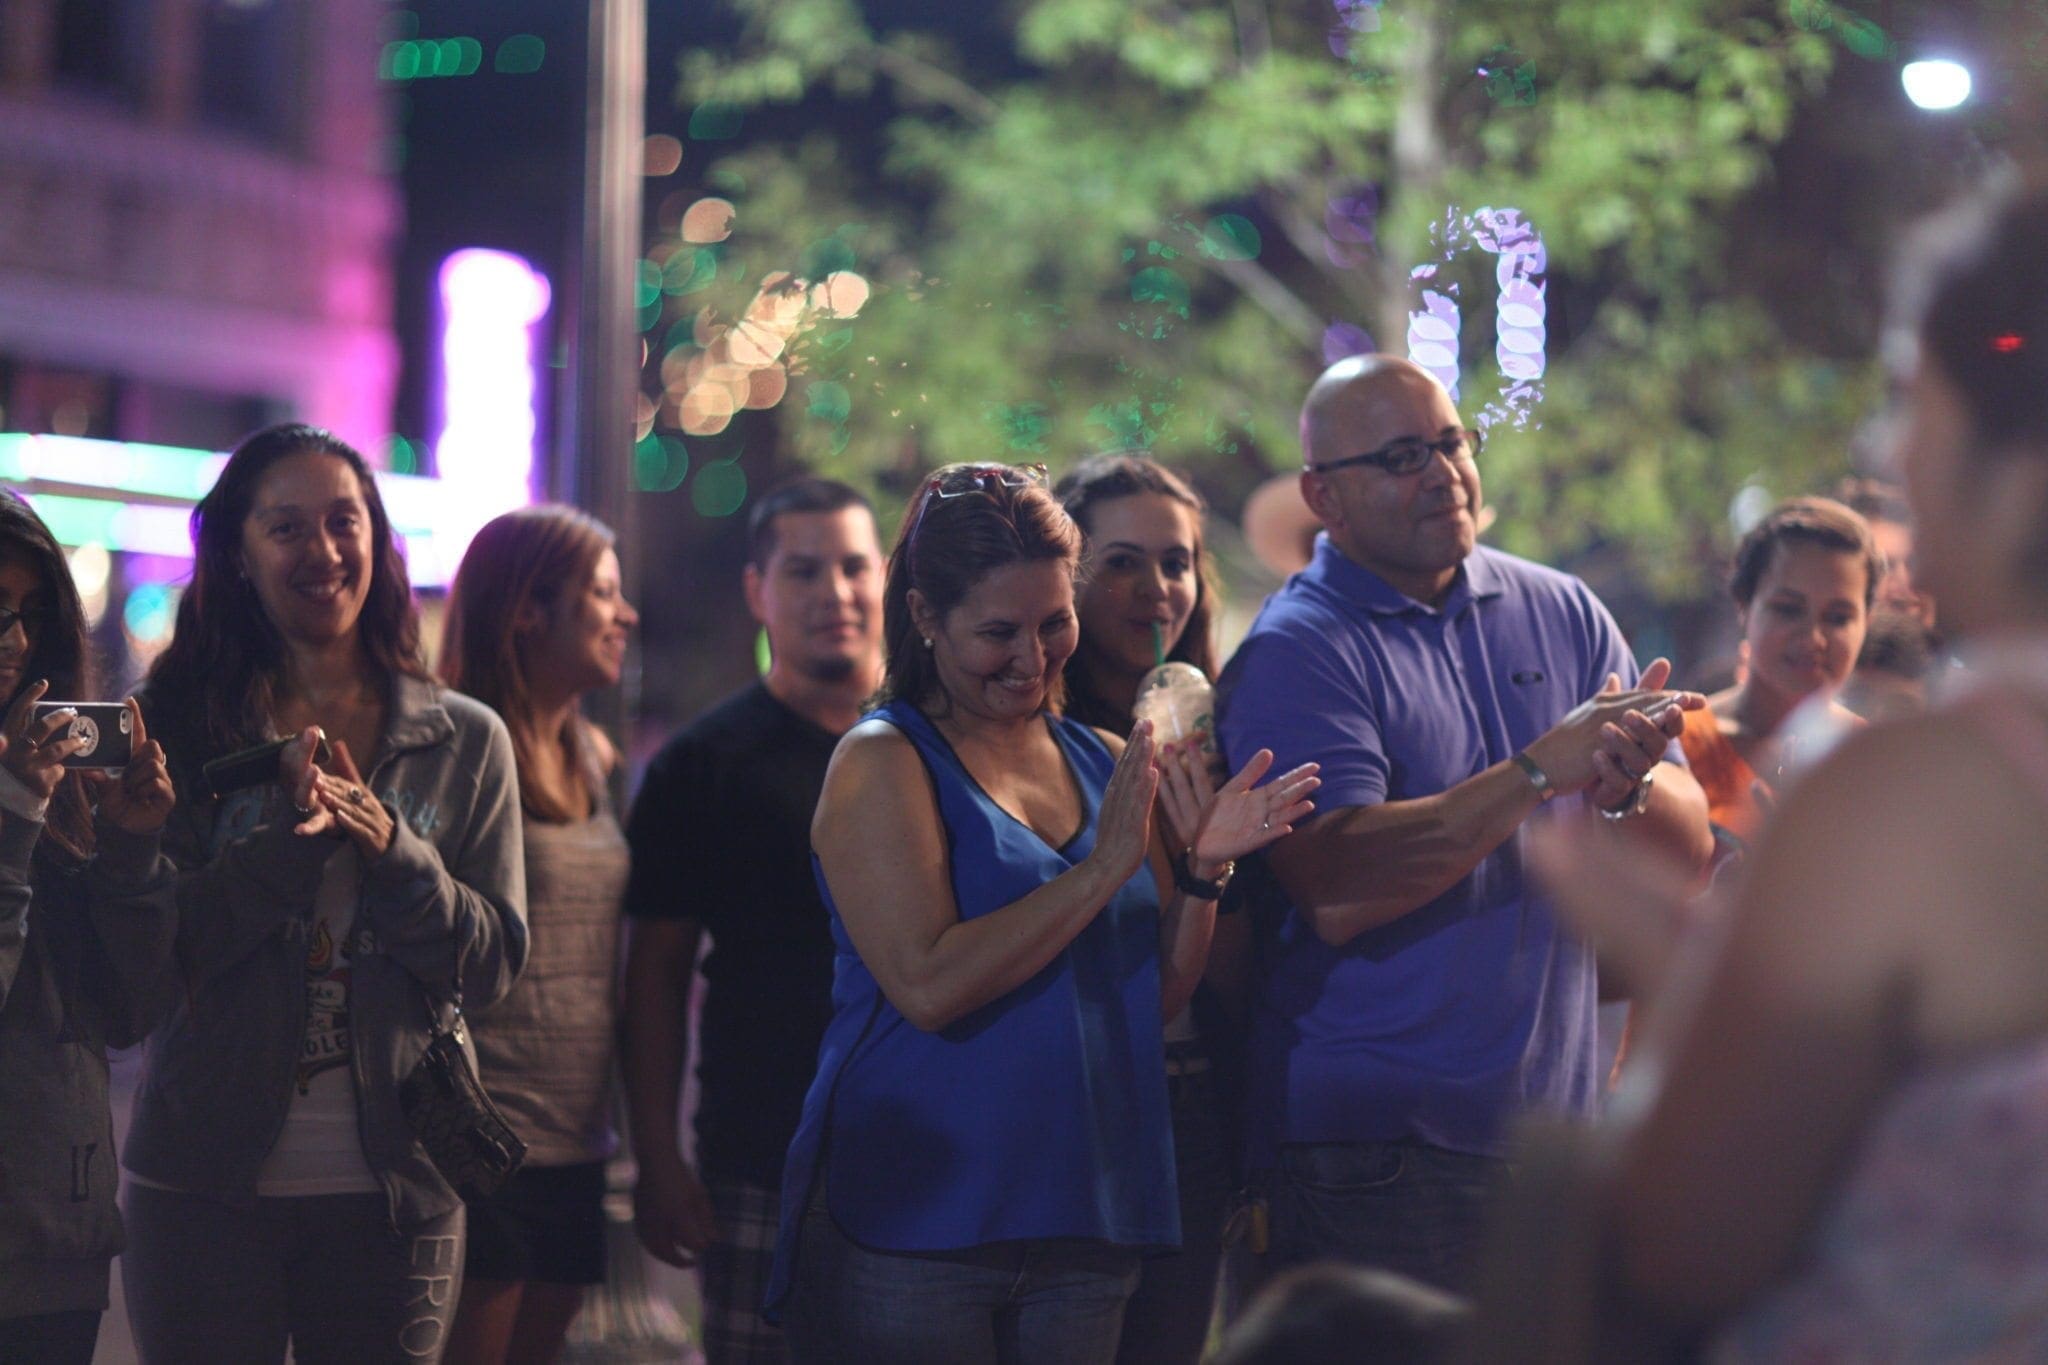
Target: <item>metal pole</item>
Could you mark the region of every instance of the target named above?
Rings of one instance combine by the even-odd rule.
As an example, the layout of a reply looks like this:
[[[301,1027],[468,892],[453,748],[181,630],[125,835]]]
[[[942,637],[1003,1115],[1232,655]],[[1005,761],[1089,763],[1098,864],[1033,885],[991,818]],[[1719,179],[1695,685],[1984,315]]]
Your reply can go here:
[[[568,420],[562,424],[559,489],[613,528],[627,594],[637,598],[642,560],[631,476],[642,346],[637,321],[637,264],[641,256],[646,34],[645,0],[588,0],[583,210],[574,373]],[[695,1358],[686,1328],[672,1304],[649,1286],[645,1256],[634,1233],[631,1206],[632,1164],[624,1151],[610,1166],[607,1201],[608,1280],[589,1294],[560,1355],[565,1362],[652,1362]],[[591,699],[590,715],[630,752],[632,719],[637,708],[639,674],[634,661],[619,686]],[[623,763],[611,782],[614,804],[623,802]]]
[[[642,345],[637,324],[636,271],[642,252],[642,205],[646,38],[645,0],[588,0],[583,213],[572,413],[563,427],[563,492],[614,529],[627,595],[639,597],[641,557],[631,475]],[[638,700],[639,674],[635,655],[620,686],[592,699],[592,718],[630,750],[630,728]],[[614,780],[614,800],[622,798],[623,770]]]

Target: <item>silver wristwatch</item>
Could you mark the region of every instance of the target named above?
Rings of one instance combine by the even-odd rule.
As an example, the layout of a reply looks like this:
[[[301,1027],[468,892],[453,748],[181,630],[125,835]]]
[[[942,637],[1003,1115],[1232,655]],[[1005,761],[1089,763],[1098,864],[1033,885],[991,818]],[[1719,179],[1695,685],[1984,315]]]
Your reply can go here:
[[[1605,819],[1618,822],[1640,815],[1646,810],[1656,774],[1655,765],[1639,780],[1629,797],[1616,808],[1600,808],[1600,813]]]

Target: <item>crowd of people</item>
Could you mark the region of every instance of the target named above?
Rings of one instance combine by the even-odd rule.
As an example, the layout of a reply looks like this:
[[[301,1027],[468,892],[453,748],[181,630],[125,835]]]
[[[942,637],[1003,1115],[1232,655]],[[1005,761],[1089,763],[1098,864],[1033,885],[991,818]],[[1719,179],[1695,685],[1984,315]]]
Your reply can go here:
[[[754,505],[742,586],[770,647],[766,673],[674,736],[651,761],[623,824],[608,797],[621,757],[579,702],[618,681],[636,624],[608,528],[569,506],[530,506],[484,526],[453,582],[435,670],[379,489],[361,455],[323,430],[279,425],[244,440],[193,514],[194,563],[170,641],[125,709],[126,765],[90,768],[80,707],[99,696],[81,603],[56,540],[23,500],[0,499],[0,1360],[90,1362],[116,1254],[144,1362],[551,1361],[606,1265],[605,1202],[617,1068],[645,1250],[700,1274],[705,1358],[722,1362],[1198,1362],[1227,1320],[1217,1360],[2016,1360],[2048,1357],[2048,920],[2048,589],[2048,189],[2008,183],[1952,211],[1923,234],[1897,291],[1891,440],[1911,504],[1868,482],[1779,504],[1742,537],[1727,580],[1741,646],[1721,685],[1635,655],[1585,581],[1487,546],[1481,439],[1428,371],[1387,355],[1341,359],[1305,395],[1299,490],[1321,533],[1224,663],[1203,498],[1175,471],[1133,453],[1044,466],[950,464],[919,485],[885,558],[871,505],[847,485],[807,476]],[[1167,664],[1215,681],[1212,710],[1169,734],[1143,700]],[[116,1180],[106,1051],[146,1039],[145,1068]],[[1562,1208],[1578,1273],[1534,1276],[1516,1212]],[[1582,1155],[1564,1197],[1518,1135],[1528,1119],[1563,1121]],[[1618,1065],[1601,1044],[1600,1005],[1626,998],[1633,1013]],[[693,1142],[679,1131],[691,1045],[699,1056]]]

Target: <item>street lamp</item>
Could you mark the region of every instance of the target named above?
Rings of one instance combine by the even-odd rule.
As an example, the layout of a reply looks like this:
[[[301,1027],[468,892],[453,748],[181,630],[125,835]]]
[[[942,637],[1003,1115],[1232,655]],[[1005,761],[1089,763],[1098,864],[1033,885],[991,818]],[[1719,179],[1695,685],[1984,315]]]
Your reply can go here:
[[[1954,61],[1946,59],[1927,59],[1907,63],[1901,70],[1901,81],[1908,98],[1920,109],[1938,111],[1956,108],[1968,100],[1972,90],[1972,77],[1967,68]]]

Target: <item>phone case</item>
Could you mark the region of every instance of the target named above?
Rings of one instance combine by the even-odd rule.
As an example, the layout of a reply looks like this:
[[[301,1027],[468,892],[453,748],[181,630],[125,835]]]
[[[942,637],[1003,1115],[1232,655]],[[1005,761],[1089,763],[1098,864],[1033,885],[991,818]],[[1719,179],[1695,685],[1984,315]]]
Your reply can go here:
[[[124,703],[41,701],[34,706],[33,719],[40,720],[53,711],[68,709],[76,712],[67,734],[82,741],[78,749],[61,761],[65,768],[103,769],[124,767],[132,755],[132,716]]]

